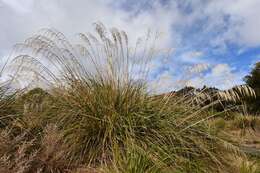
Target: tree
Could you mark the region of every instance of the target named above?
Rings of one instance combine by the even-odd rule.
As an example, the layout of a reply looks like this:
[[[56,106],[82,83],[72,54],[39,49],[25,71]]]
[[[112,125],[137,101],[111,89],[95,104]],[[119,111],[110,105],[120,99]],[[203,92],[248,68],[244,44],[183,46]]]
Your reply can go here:
[[[260,62],[257,62],[252,70],[249,75],[245,76],[245,78],[244,79],[247,84],[255,90],[256,95],[256,99],[252,100],[248,100],[248,102],[249,110],[253,112],[254,113],[259,113],[260,111]]]

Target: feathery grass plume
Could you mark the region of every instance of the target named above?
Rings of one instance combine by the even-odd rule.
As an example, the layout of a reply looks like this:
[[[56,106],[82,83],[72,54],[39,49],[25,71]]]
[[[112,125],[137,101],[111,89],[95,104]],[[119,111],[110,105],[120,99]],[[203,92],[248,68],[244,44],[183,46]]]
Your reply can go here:
[[[228,90],[222,91],[220,91],[218,92],[218,96],[220,100],[229,101],[237,102],[241,101],[241,99],[249,97],[256,97],[255,93],[253,89],[247,85],[239,85],[241,86],[236,86]]]
[[[216,103],[216,101],[202,107],[192,103],[195,98],[177,99],[170,94],[162,96],[154,96],[149,91],[146,80],[149,74],[149,63],[156,54],[155,39],[149,35],[143,40],[142,44],[138,41],[133,49],[128,43],[128,38],[125,32],[114,29],[109,31],[101,24],[96,24],[96,35],[79,33],[81,44],[71,44],[62,33],[55,30],[45,29],[38,34],[26,40],[25,43],[16,45],[16,57],[12,60],[11,68],[16,67],[16,75],[23,72],[38,76],[38,82],[44,85],[52,95],[54,101],[49,104],[46,113],[44,110],[37,113],[38,117],[49,123],[54,122],[63,133],[64,141],[69,148],[69,163],[86,165],[88,167],[104,169],[105,172],[230,172],[231,168],[237,167],[230,158],[235,155],[239,155],[239,151],[233,146],[217,136],[206,122],[210,119],[219,115],[208,112],[208,108]],[[35,80],[27,79],[28,84]]]

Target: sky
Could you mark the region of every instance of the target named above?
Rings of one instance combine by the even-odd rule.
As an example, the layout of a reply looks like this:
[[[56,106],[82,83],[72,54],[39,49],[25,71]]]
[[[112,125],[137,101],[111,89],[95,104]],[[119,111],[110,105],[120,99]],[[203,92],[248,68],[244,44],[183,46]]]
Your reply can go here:
[[[64,33],[69,38],[74,37],[76,33],[93,31],[93,22],[101,22],[107,27],[115,27],[126,31],[129,37],[133,40],[145,35],[149,29],[159,31],[161,35],[158,46],[163,49],[172,51],[166,62],[157,59],[152,66],[151,82],[151,86],[159,88],[159,92],[164,92],[177,89],[183,86],[183,79],[185,79],[185,85],[200,87],[204,85],[217,87],[221,89],[226,89],[236,85],[243,84],[243,77],[248,74],[254,63],[260,60],[260,0],[19,0],[0,0],[0,56],[2,63],[11,51],[14,44],[22,42],[27,38],[42,28],[54,28]]]

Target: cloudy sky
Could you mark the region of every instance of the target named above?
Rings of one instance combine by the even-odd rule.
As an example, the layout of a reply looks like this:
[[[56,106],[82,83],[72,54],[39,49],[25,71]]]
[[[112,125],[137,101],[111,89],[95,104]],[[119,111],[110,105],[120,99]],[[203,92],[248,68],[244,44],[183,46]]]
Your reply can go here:
[[[76,33],[92,31],[94,22],[101,22],[108,27],[116,27],[125,30],[131,39],[136,39],[137,37],[145,35],[148,29],[156,30],[162,33],[159,44],[160,47],[165,49],[172,48],[172,53],[166,63],[160,61],[154,62],[152,77],[157,85],[162,86],[162,91],[175,89],[176,85],[180,84],[188,69],[193,72],[189,77],[188,85],[200,87],[205,84],[210,86],[214,86],[224,89],[243,83],[243,77],[247,74],[254,63],[260,60],[260,0],[20,0],[0,0],[0,58],[3,60],[10,52],[15,43],[21,42],[42,28],[54,28],[59,30],[69,37],[73,37]]]

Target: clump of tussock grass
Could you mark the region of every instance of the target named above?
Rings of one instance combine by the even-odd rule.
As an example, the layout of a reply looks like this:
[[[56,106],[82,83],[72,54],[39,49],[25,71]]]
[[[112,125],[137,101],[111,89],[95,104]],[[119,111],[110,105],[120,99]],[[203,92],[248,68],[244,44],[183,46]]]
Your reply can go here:
[[[231,172],[236,166],[230,157],[234,155],[243,155],[233,146],[216,135],[207,123],[208,120],[217,116],[217,114],[212,114],[207,110],[210,106],[214,105],[217,101],[204,106],[193,104],[194,98],[176,99],[171,95],[166,95],[162,97],[155,97],[149,91],[147,84],[147,79],[149,72],[149,63],[156,52],[154,41],[149,36],[143,40],[144,48],[141,48],[139,41],[133,49],[129,46],[128,36],[124,32],[113,28],[110,33],[100,24],[96,24],[96,36],[91,34],[79,34],[82,43],[76,45],[69,43],[64,35],[58,31],[46,29],[39,34],[27,39],[25,43],[16,45],[16,56],[13,60],[11,66],[16,69],[15,74],[19,74],[23,72],[37,76],[37,84],[41,84],[47,88],[53,99],[47,106],[49,108],[37,112],[37,116],[45,123],[55,123],[62,134],[62,139],[68,148],[66,165],[87,165],[103,172]],[[234,96],[229,92],[219,94],[229,99]]]

